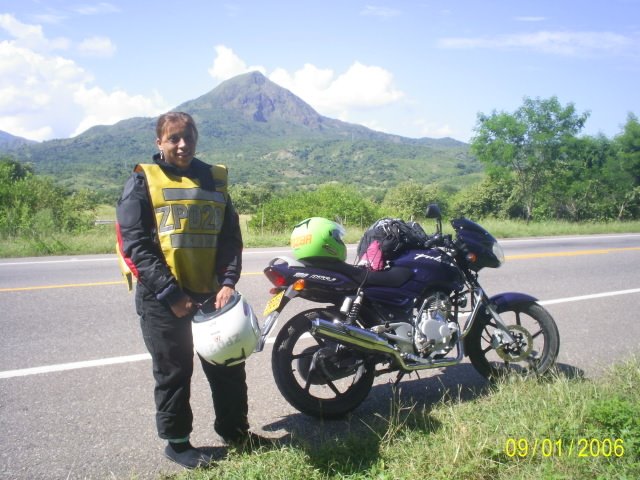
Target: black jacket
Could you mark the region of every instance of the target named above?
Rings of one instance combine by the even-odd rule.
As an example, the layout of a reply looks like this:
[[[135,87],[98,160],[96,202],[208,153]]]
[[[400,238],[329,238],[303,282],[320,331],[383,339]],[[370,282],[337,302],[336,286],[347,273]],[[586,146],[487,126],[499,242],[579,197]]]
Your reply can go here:
[[[135,172],[127,181],[117,205],[116,212],[122,255],[131,260],[136,267],[138,282],[154,294],[158,300],[164,300],[171,304],[178,300],[183,293],[165,261],[156,234],[155,216],[148,193],[145,175],[141,172]],[[242,251],[243,245],[238,216],[229,197],[228,197],[223,224],[219,236],[216,263],[217,274],[220,285],[233,287],[239,281],[242,265]],[[163,169],[173,174],[199,180],[201,187],[207,190],[216,190],[210,170],[211,166],[195,158],[186,171],[180,170],[174,166],[165,162],[156,154],[152,160]]]

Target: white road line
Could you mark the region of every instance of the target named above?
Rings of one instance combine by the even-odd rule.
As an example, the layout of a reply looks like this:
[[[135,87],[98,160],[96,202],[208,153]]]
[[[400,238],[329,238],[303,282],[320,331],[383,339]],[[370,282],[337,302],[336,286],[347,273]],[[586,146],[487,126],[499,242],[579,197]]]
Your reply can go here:
[[[0,379],[39,374],[93,367],[125,363],[151,359],[149,354],[139,354],[135,355],[125,356],[94,360],[69,363],[46,366],[0,372]]]
[[[0,262],[0,267],[13,266],[40,265],[47,264],[69,263],[96,262],[118,262],[115,256],[106,258],[75,258],[52,260],[31,260],[8,262]]]
[[[571,297],[553,300],[540,301],[539,303],[544,306],[545,305],[549,305],[579,301],[589,300],[599,298],[637,293],[640,293],[640,289],[629,289],[620,291],[606,292],[598,294],[594,294],[582,296]]]
[[[0,379],[4,379],[25,376],[86,368],[150,360],[150,356],[147,352],[146,354],[140,354],[77,362],[37,367],[0,372]],[[640,293],[640,288],[632,289],[580,296],[570,297],[552,300],[540,301],[540,305],[550,305],[609,297],[614,296]],[[273,337],[267,339],[266,343],[274,343]]]

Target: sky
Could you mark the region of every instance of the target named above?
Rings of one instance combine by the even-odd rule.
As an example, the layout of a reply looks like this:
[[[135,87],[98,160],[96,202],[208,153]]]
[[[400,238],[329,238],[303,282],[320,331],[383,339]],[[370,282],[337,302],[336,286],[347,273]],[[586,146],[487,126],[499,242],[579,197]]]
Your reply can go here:
[[[547,99],[555,95],[563,106],[573,103],[578,113],[591,112],[582,134],[612,137],[621,133],[630,113],[640,117],[640,0],[324,0],[320,1],[196,0],[166,1],[0,0],[0,130],[36,141],[74,137],[94,125],[109,125],[130,117],[154,117],[208,92],[227,79],[255,69],[301,98],[322,115],[407,137],[450,137],[467,142],[473,137],[479,114],[514,113],[526,98]]]

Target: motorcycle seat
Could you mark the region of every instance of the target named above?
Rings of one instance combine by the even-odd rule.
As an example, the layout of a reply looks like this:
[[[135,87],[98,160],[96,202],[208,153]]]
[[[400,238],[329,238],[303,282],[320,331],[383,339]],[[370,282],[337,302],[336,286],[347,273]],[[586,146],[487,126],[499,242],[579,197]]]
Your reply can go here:
[[[308,266],[330,270],[347,276],[364,287],[371,286],[400,287],[413,276],[413,272],[410,268],[402,267],[393,267],[387,270],[377,271],[373,271],[369,270],[364,267],[355,266],[338,260],[331,260],[324,257],[309,258],[302,261],[302,263]]]

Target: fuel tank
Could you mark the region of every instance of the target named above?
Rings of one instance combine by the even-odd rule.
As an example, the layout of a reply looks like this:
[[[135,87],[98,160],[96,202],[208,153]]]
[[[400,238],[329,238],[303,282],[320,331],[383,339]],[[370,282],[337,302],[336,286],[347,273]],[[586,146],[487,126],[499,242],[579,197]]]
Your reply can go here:
[[[395,307],[406,308],[413,305],[414,300],[428,290],[442,290],[448,292],[463,290],[464,282],[461,272],[451,257],[437,249],[427,250],[410,250],[402,254],[392,262],[392,268],[409,268],[414,274],[401,286],[392,288],[381,286],[374,286],[365,288],[365,296],[378,302],[386,303]]]

